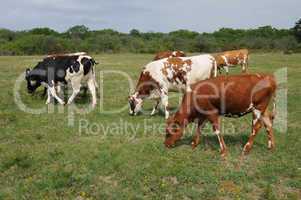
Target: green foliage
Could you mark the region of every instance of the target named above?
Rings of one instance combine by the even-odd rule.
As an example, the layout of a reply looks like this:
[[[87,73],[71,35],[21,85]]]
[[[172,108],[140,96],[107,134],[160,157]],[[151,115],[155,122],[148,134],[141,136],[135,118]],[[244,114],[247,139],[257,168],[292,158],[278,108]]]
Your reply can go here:
[[[300,43],[301,41],[301,17],[296,23],[293,29],[294,34],[296,38]]]
[[[121,33],[111,29],[97,30],[89,30],[89,28],[83,25],[73,26],[63,33],[59,33],[49,28],[37,28],[27,31],[16,32],[5,29],[0,29],[0,55],[28,55],[66,52],[85,51],[92,53],[116,53],[120,52],[143,53],[153,53],[166,50],[182,50],[188,52],[215,52],[234,49],[245,48],[251,49],[269,51],[279,50],[285,52],[292,52],[300,50],[300,45],[297,44],[298,35],[301,36],[300,20],[296,25],[294,29],[290,30],[284,29],[277,29],[270,26],[265,26],[254,29],[239,29],[223,28],[212,33],[202,33],[186,30],[179,30],[168,33],[152,32],[143,33],[136,29],[132,29],[129,33]]]

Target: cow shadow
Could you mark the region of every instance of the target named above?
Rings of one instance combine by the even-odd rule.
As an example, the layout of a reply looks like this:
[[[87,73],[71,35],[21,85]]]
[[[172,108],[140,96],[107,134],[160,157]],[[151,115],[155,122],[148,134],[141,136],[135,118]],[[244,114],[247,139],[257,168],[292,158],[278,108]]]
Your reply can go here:
[[[163,109],[159,108],[161,109],[157,109],[156,113],[152,116],[156,117],[155,116],[165,117],[165,113]],[[171,117],[178,109],[179,108],[175,106],[173,107],[169,107],[169,113]],[[152,108],[148,108],[144,109],[144,111],[146,115],[150,115],[151,111],[152,113]]]
[[[224,140],[227,147],[234,146],[238,146],[238,145],[242,147],[246,144],[249,138],[249,136],[245,134],[238,134],[234,135],[223,135]],[[216,135],[212,134],[213,135],[209,135],[205,134],[207,135],[202,135],[200,139],[200,142],[199,146],[207,147],[213,149],[219,149],[220,147],[218,139]],[[173,146],[176,148],[176,147],[185,146],[191,146],[191,141],[192,143],[193,136],[191,135],[192,136],[187,136],[176,142],[177,143]]]

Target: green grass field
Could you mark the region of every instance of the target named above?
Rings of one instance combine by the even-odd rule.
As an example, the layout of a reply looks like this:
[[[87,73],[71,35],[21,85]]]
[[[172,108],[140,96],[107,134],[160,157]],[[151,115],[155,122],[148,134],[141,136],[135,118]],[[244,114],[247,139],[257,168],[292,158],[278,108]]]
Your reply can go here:
[[[19,94],[26,106],[33,108],[47,108],[49,113],[39,115],[22,112],[14,101],[14,85],[18,76],[24,72],[26,67],[33,66],[42,58],[41,56],[15,57],[0,57],[0,199],[195,199],[301,199],[301,132],[300,88],[301,82],[301,54],[284,55],[279,53],[268,54],[252,54],[250,60],[250,71],[272,73],[283,67],[288,67],[288,83],[281,86],[288,89],[288,108],[287,133],[275,129],[276,149],[271,153],[267,148],[267,137],[263,128],[255,139],[254,147],[250,154],[242,159],[240,155],[250,133],[251,116],[238,119],[223,119],[223,134],[229,153],[226,160],[221,159],[219,152],[219,145],[216,137],[209,126],[205,127],[200,144],[195,151],[189,146],[192,132],[188,131],[182,141],[182,145],[172,149],[167,149],[163,146],[164,136],[164,118],[161,112],[154,117],[149,116],[152,102],[144,104],[145,114],[137,116],[129,116],[127,107],[127,98],[130,93],[127,78],[118,73],[105,73],[103,80],[103,102],[93,111],[87,114],[70,113],[70,107],[57,105],[46,107],[45,98],[41,98],[42,88],[34,95],[27,94],[24,80]],[[152,59],[152,55],[119,54],[95,55],[95,59],[100,62],[96,69],[99,84],[101,76],[100,71],[113,70],[125,72],[136,82],[142,66]],[[81,108],[89,107],[90,99],[79,96],[75,104]],[[177,108],[179,94],[172,94],[172,107]],[[231,69],[231,73],[239,74],[240,68]],[[121,111],[110,115],[109,111],[115,111],[124,107]],[[129,127],[125,128],[126,123]]]

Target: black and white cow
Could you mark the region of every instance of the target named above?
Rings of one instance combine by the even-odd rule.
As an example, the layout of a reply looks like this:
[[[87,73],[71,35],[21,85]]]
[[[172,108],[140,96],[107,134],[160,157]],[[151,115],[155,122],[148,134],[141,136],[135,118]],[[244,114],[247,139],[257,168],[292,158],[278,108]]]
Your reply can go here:
[[[96,89],[97,85],[95,79],[95,75],[93,67],[96,63],[92,57],[85,54],[75,54],[71,55],[63,55],[47,57],[37,64],[32,70],[26,68],[26,74],[27,88],[29,93],[33,93],[39,86],[43,85],[48,88],[48,96],[46,104],[49,104],[52,96],[61,104],[65,104],[64,100],[58,96],[56,91],[56,87],[60,88],[60,84],[66,84],[70,82],[73,90],[72,94],[68,100],[67,104],[71,104],[78,93],[79,93],[82,82],[87,82],[88,87],[92,95],[92,106],[95,107],[96,103]]]

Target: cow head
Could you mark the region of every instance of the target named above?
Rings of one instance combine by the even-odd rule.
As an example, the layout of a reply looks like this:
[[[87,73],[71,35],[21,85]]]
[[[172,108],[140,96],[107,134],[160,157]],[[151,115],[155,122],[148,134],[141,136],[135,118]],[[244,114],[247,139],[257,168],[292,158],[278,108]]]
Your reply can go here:
[[[138,93],[136,93],[128,97],[129,104],[130,108],[129,111],[131,115],[136,115],[141,111],[142,107],[142,105],[143,101],[141,97],[138,97]]]
[[[27,82],[27,89],[28,93],[33,93],[41,84],[41,82],[37,80],[33,74],[32,73],[32,69],[31,71],[28,67],[25,72],[25,78]]]
[[[183,126],[181,126],[179,122],[173,117],[170,117],[167,121],[166,132],[165,141],[164,143],[166,147],[171,148],[176,142],[177,141],[182,137],[183,133]]]

